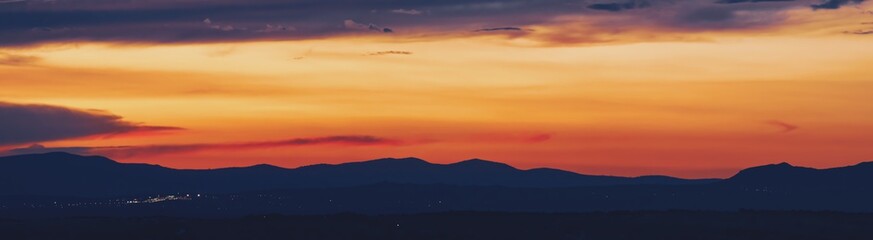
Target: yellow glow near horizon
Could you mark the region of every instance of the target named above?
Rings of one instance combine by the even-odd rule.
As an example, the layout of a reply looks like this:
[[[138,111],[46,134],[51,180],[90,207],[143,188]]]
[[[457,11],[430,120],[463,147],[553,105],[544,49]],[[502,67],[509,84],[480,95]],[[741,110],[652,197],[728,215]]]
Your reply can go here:
[[[711,35],[712,41],[640,43],[592,46],[536,47],[495,44],[488,38],[445,39],[437,41],[401,42],[346,38],[298,41],[148,46],[82,43],[75,47],[45,46],[17,51],[44,59],[30,66],[0,66],[0,101],[47,104],[86,109],[103,109],[135,122],[184,127],[183,131],[147,137],[67,140],[47,143],[52,146],[94,146],[242,142],[353,134],[406,140],[412,144],[397,147],[371,146],[344,147],[340,152],[329,146],[283,148],[210,153],[198,152],[120,160],[150,162],[185,168],[249,165],[264,162],[289,166],[395,156],[418,156],[443,163],[468,158],[491,158],[524,167],[550,166],[591,173],[622,175],[667,174],[691,177],[725,176],[740,167],[786,160],[813,166],[833,166],[873,159],[873,123],[873,110],[868,103],[873,86],[872,50],[869,39],[846,35],[776,36],[749,37]],[[799,131],[784,132],[767,121],[782,121],[801,126]],[[409,55],[371,55],[387,51],[409,51]]]

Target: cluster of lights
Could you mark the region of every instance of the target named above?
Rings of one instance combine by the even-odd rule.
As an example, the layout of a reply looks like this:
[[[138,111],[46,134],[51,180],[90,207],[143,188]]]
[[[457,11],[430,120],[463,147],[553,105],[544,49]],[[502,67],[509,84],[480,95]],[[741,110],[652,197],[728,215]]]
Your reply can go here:
[[[125,202],[128,204],[153,203],[168,201],[190,200],[193,198],[199,198],[203,196],[200,194],[194,194],[196,195],[188,194],[184,195],[169,195],[163,196],[149,197],[141,201],[137,199],[129,200]]]

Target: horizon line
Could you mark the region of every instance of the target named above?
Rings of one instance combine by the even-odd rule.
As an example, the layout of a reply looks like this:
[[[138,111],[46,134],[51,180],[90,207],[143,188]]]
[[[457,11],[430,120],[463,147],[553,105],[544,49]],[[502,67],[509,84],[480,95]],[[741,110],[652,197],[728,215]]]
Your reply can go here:
[[[266,166],[286,170],[294,170],[316,166],[339,166],[351,164],[369,163],[388,160],[417,160],[426,164],[441,166],[450,166],[468,162],[472,162],[476,161],[494,164],[504,165],[518,171],[545,170],[556,170],[580,175],[606,177],[638,178],[649,177],[666,177],[685,180],[725,180],[737,175],[741,172],[750,169],[765,167],[785,165],[794,168],[801,168],[817,170],[827,170],[843,168],[868,164],[873,164],[873,161],[864,161],[851,165],[826,168],[818,168],[794,165],[788,162],[773,163],[742,168],[730,177],[724,178],[685,178],[666,175],[648,175],[630,176],[589,174],[557,168],[541,167],[522,169],[507,163],[479,158],[472,158],[450,163],[434,163],[418,157],[390,157],[346,162],[333,164],[331,163],[321,163],[298,166],[293,168],[283,167],[265,163],[241,166],[214,168],[176,168],[164,166],[159,164],[140,162],[120,162],[109,157],[98,155],[81,155],[73,153],[61,151],[52,151],[54,152],[34,153],[8,155],[0,156],[0,159],[5,158],[28,156],[51,155],[63,154],[80,157],[97,157],[106,159],[118,164],[136,164],[156,166],[168,169],[183,171],[207,171],[229,169],[242,169],[262,166]]]

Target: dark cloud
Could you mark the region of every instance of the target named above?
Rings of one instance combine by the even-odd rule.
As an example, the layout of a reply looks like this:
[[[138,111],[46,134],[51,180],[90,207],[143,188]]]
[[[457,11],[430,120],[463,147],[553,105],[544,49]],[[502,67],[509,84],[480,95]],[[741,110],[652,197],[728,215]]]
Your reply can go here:
[[[651,3],[649,1],[641,0],[634,0],[626,2],[606,3],[600,3],[592,4],[587,6],[589,9],[605,11],[616,12],[641,8],[646,8],[651,6]]]
[[[321,145],[364,146],[399,146],[407,144],[401,141],[372,136],[352,135],[347,136],[333,136],[310,138],[297,138],[274,141],[228,143],[211,143],[189,144],[161,145],[127,146],[85,147],[47,147],[37,144],[31,145],[30,147],[13,149],[4,152],[3,155],[12,155],[53,152],[65,152],[86,155],[98,155],[117,158],[123,158],[149,156],[179,153],[205,151],[227,151],[270,148]]]
[[[42,58],[35,56],[25,55],[21,55],[8,53],[4,53],[0,52],[0,65],[10,65],[14,66],[27,65],[31,65],[42,61]]]
[[[753,3],[772,2],[791,2],[796,0],[720,0],[716,2],[719,3],[726,4],[745,3]]]
[[[770,120],[763,123],[773,126],[777,127],[781,129],[781,132],[786,133],[794,131],[798,129],[799,127],[795,125],[780,121],[776,120]]]
[[[392,55],[410,55],[414,53],[407,51],[381,51],[379,52],[374,52],[366,54],[369,56],[373,56]]]
[[[55,42],[90,41],[158,44],[163,43],[218,42],[309,39],[345,35],[393,33],[392,37],[412,37],[416,39],[427,39],[421,36],[442,37],[464,36],[459,29],[476,29],[482,26],[545,26],[563,19],[581,18],[580,23],[600,24],[599,32],[585,33],[614,35],[619,32],[645,28],[666,31],[675,29],[690,31],[743,29],[778,25],[780,12],[787,9],[809,7],[802,1],[758,0],[618,0],[612,2],[593,0],[568,1],[564,0],[395,0],[373,1],[343,0],[252,0],[248,1],[228,0],[159,0],[137,1],[97,0],[54,0],[50,1],[17,1],[0,5],[0,46],[16,46]],[[813,6],[817,9],[830,9],[861,0],[828,0]],[[620,16],[624,19],[621,23],[609,18],[610,14]],[[693,24],[695,19],[710,20],[708,24]],[[760,2],[772,2],[769,4],[739,4]],[[726,5],[734,6],[730,8],[717,8]],[[508,28],[500,31],[515,31]],[[713,20],[721,23],[712,25]]]
[[[714,31],[739,31],[760,30],[777,27],[786,22],[787,14],[779,14],[789,9],[804,8],[805,5],[792,2],[776,2],[769,4],[723,4],[712,1],[689,1],[651,1],[650,7],[633,11],[605,12],[601,11],[598,17],[581,20],[588,27],[580,28],[575,28],[570,24],[565,24],[562,31],[542,31],[546,34],[534,34],[535,37],[545,35],[550,38],[549,42],[570,43],[574,42],[603,43],[612,43],[625,41],[627,37],[634,41],[656,41],[660,40],[673,41],[681,38],[685,34]]]
[[[858,4],[863,2],[866,0],[824,0],[822,3],[818,4],[810,5],[814,9],[837,9],[845,5],[852,3]]]
[[[353,20],[345,20],[343,23],[345,28],[352,30],[365,30],[381,32],[386,33],[392,33],[393,31],[392,29],[388,28],[381,27],[372,23],[368,24],[365,24],[359,23]]]
[[[293,27],[287,26],[279,24],[279,25],[266,24],[264,28],[258,29],[255,30],[256,33],[271,33],[288,31],[292,31],[297,30]]]
[[[180,129],[173,127],[151,126],[125,121],[119,116],[100,111],[94,111],[74,109],[58,106],[17,104],[0,102],[0,146],[27,144],[38,142],[68,139],[92,136],[108,136],[129,133],[174,130]]]
[[[336,0],[316,1],[312,0],[294,1],[263,0],[243,1],[174,1],[164,0],[142,1],[80,1],[58,0],[51,3],[31,1],[25,9],[1,10],[0,19],[0,45],[26,45],[46,42],[79,41],[129,42],[138,43],[212,42],[269,39],[302,39],[349,33],[342,25],[345,19],[380,20],[378,16],[370,16],[367,4]],[[379,27],[379,32],[393,32],[390,28]]]
[[[863,2],[866,0],[824,0],[819,4],[814,4],[809,6],[813,9],[837,9],[845,5],[853,3],[858,4]],[[728,4],[745,3],[755,3],[778,2],[793,2],[796,0],[720,0],[716,3]]]
[[[523,29],[518,27],[499,27],[497,28],[485,28],[474,30],[474,32],[484,32],[503,31],[523,31]]]
[[[711,7],[713,8],[702,8],[687,12],[680,15],[679,20],[692,23],[700,23],[723,22],[728,22],[736,17],[736,12],[731,9],[721,8]]]

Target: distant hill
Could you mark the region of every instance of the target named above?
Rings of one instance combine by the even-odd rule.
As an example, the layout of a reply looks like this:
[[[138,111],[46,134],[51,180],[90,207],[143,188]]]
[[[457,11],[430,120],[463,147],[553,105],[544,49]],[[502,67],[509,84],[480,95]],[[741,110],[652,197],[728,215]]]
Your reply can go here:
[[[741,171],[734,176],[726,180],[724,183],[736,186],[741,186],[774,189],[818,189],[822,188],[835,189],[842,189],[873,190],[873,162],[867,162],[851,166],[827,169],[817,169],[793,166],[787,163],[768,165],[750,168]]]
[[[237,216],[268,213],[291,214],[322,214],[351,212],[373,214],[393,214],[458,211],[571,212],[649,210],[669,210],[673,209],[730,211],[746,209],[775,210],[873,212],[873,162],[840,168],[818,169],[798,167],[785,163],[748,168],[725,180],[687,180],[662,176],[632,178],[584,175],[553,169],[520,170],[505,164],[475,159],[452,164],[433,164],[416,158],[386,159],[335,165],[317,165],[288,169],[267,165],[209,170],[178,170],[143,164],[122,164],[103,157],[88,157],[62,153],[0,157],[0,217],[113,216]]]
[[[712,183],[712,179],[690,180],[661,176],[652,176],[632,178],[607,176],[594,176],[547,168],[520,170],[506,164],[476,159],[446,165],[429,163],[417,158],[386,159],[331,165],[321,164],[292,169],[288,169],[267,165],[209,170],[176,170],[155,165],[119,163],[107,158],[96,156],[83,156],[57,152],[53,153],[12,156],[0,158],[0,195],[23,195],[101,197],[161,194],[181,192],[228,193],[299,188],[347,187],[383,183],[414,184],[440,184],[464,186],[493,186],[539,188],[628,185],[679,185]]]

